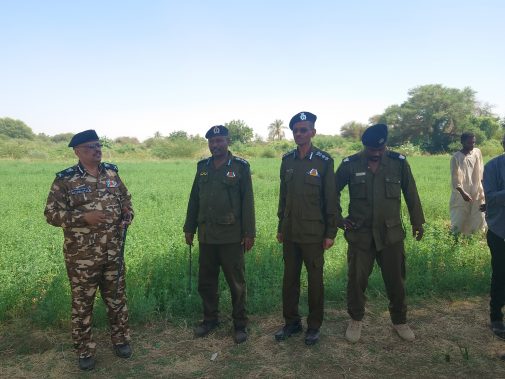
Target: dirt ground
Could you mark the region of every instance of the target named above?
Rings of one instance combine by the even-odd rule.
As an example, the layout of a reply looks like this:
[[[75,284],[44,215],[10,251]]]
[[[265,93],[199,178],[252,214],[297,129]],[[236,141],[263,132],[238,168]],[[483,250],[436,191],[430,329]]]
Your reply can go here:
[[[70,378],[74,377],[113,378],[266,378],[374,378],[378,377],[411,378],[452,378],[456,377],[505,378],[505,361],[498,356],[505,351],[505,342],[494,337],[487,325],[488,301],[486,297],[477,297],[461,301],[433,300],[419,302],[409,308],[410,323],[417,339],[411,343],[400,340],[391,327],[385,299],[375,299],[368,306],[361,340],[355,344],[348,343],[343,337],[348,317],[341,304],[326,303],[326,313],[319,343],[312,347],[304,346],[303,333],[279,344],[272,335],[282,323],[281,315],[252,316],[250,322],[250,339],[242,345],[235,345],[231,337],[232,323],[226,319],[216,332],[203,339],[193,339],[192,325],[159,323],[132,327],[134,356],[126,360],[114,357],[106,330],[100,329],[94,333],[98,345],[96,369],[91,372],[81,372],[77,366],[77,360],[72,350],[69,330],[42,330],[25,325],[21,322],[0,325],[0,378]]]

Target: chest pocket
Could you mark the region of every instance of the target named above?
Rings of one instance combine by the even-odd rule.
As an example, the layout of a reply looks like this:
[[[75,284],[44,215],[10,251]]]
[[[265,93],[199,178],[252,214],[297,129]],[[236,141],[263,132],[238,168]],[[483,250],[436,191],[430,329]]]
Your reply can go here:
[[[400,180],[398,177],[386,176],[385,179],[385,189],[386,197],[389,198],[400,198],[401,194],[401,185]]]
[[[322,177],[309,175],[307,174],[304,179],[304,186],[307,194],[311,196],[318,197],[320,196],[321,184],[321,178]]]
[[[208,175],[206,172],[205,175],[202,175],[203,172],[201,172],[198,178],[198,186],[200,189],[204,187],[208,182]]]
[[[85,185],[81,185],[70,189],[68,193],[69,202],[72,207],[78,207],[85,204],[89,202],[92,195],[92,190],[89,186]]]
[[[358,176],[354,175],[353,177],[352,175],[349,185],[349,189],[350,197],[353,198],[366,198],[367,196],[366,175]]]
[[[223,178],[223,183],[228,187],[233,187],[237,185],[239,181],[237,174],[234,174],[237,176],[231,177],[225,176],[224,180]]]

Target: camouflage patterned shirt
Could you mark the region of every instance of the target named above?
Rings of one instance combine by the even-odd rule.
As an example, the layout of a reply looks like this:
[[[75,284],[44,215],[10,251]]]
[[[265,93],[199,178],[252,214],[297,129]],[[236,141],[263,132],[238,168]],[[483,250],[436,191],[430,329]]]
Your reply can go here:
[[[65,234],[69,233],[85,234],[93,232],[120,224],[122,217],[122,209],[127,208],[133,215],[131,196],[119,176],[117,166],[104,162],[99,165],[99,172],[97,177],[90,175],[80,163],[57,173],[51,188],[44,213],[48,223],[55,226],[64,228]],[[84,214],[88,211],[103,211],[106,215],[106,223],[90,226],[84,220]]]

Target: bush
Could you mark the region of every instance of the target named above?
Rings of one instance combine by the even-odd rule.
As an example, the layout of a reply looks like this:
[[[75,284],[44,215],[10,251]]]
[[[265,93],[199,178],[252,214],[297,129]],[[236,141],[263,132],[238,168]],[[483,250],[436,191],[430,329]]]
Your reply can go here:
[[[486,141],[481,145],[479,147],[484,157],[485,156],[491,156],[491,157],[499,155],[503,152],[503,148],[499,140],[491,139]]]

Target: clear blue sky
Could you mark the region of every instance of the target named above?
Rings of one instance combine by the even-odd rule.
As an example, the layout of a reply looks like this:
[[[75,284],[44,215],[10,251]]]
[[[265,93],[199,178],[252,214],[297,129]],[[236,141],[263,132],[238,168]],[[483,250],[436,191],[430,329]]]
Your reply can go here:
[[[144,139],[159,131],[164,135],[176,130],[203,135],[210,126],[241,118],[258,133],[266,137],[268,124],[279,118],[287,124],[293,114],[306,109],[318,115],[318,133],[336,134],[343,123],[354,120],[364,122],[390,105],[406,101],[408,90],[420,85],[437,83],[455,88],[472,87],[480,101],[494,104],[496,113],[505,117],[505,48],[505,2],[497,0],[461,1],[295,1],[231,1],[187,1],[0,0],[0,116],[21,119],[37,133],[53,134],[95,128],[99,134],[114,137],[126,135]]]

